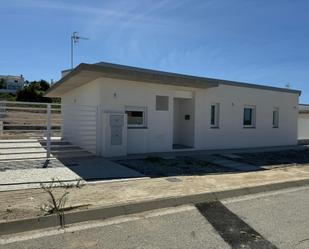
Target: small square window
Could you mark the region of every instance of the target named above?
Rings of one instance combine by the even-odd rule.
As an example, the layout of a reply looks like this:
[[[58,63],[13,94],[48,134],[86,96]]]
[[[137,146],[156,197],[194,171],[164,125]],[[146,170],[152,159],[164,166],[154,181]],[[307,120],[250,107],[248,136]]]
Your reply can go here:
[[[146,108],[144,107],[126,107],[125,113],[127,114],[127,123],[128,127],[146,127]]]
[[[158,96],[157,94],[156,99],[156,110],[159,111],[168,111],[169,109],[169,97],[167,96]]]
[[[214,128],[218,128],[219,126],[219,103],[213,103],[215,104],[211,104],[211,127]]]
[[[274,108],[273,111],[273,118],[272,122],[273,128],[278,128],[279,126],[279,108]]]
[[[244,108],[243,125],[244,127],[253,128],[255,127],[255,107],[251,106],[245,106]]]

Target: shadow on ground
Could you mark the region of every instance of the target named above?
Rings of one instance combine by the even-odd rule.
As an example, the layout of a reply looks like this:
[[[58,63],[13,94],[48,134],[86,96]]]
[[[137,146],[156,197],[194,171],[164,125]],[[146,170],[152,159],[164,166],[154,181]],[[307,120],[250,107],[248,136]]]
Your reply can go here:
[[[302,150],[289,150],[270,152],[250,153],[246,153],[238,154],[236,155],[240,157],[235,159],[236,161],[248,163],[259,167],[268,168],[287,166],[295,165],[294,166],[300,165],[309,164],[309,149],[304,149]]]
[[[205,160],[201,160],[190,157],[177,157],[170,159],[159,157],[153,156],[149,156],[141,159],[134,159],[120,160],[114,161],[117,163],[139,172],[146,176],[154,178],[159,177],[179,176],[202,175],[218,173],[238,173],[242,171],[233,168],[220,166]]]
[[[72,158],[59,158],[58,160],[66,167],[78,175],[83,179],[87,181],[106,180],[115,179],[119,179],[134,178],[143,177],[144,175],[139,172],[106,159],[101,157],[93,156],[88,157]]]

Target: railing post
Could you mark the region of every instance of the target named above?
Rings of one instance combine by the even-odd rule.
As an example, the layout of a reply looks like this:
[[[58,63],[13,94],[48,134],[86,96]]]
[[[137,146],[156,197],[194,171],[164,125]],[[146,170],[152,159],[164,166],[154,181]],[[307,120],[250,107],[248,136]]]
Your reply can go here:
[[[47,118],[46,135],[46,148],[47,152],[46,155],[47,159],[49,159],[51,154],[51,104],[49,104],[51,103],[47,104]]]
[[[4,121],[0,120],[0,135],[3,135],[3,122]]]

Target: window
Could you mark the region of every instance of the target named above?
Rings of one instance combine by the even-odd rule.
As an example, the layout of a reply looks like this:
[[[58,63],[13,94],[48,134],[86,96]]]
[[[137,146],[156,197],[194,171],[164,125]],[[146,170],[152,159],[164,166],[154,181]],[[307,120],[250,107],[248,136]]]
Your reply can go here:
[[[125,112],[127,115],[127,121],[128,127],[146,127],[146,108],[144,107],[126,107]]]
[[[218,128],[219,126],[219,103],[215,103],[211,105],[211,128]]]
[[[158,96],[157,94],[156,99],[156,110],[159,111],[168,111],[169,107],[169,97],[167,96]]]
[[[278,128],[279,126],[279,108],[274,108],[273,111],[273,120],[272,122],[273,128]]]
[[[244,112],[243,123],[244,127],[249,128],[254,128],[255,126],[255,107],[251,106],[245,106],[244,108]]]

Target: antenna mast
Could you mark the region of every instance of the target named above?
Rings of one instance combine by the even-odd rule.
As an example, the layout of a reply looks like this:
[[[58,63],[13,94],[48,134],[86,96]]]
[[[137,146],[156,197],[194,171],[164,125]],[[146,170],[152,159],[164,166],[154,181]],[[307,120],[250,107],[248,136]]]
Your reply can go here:
[[[71,69],[73,69],[74,65],[74,44],[78,43],[80,39],[81,40],[89,40],[89,38],[79,36],[78,31],[77,33],[76,31],[72,33],[71,38]]]

